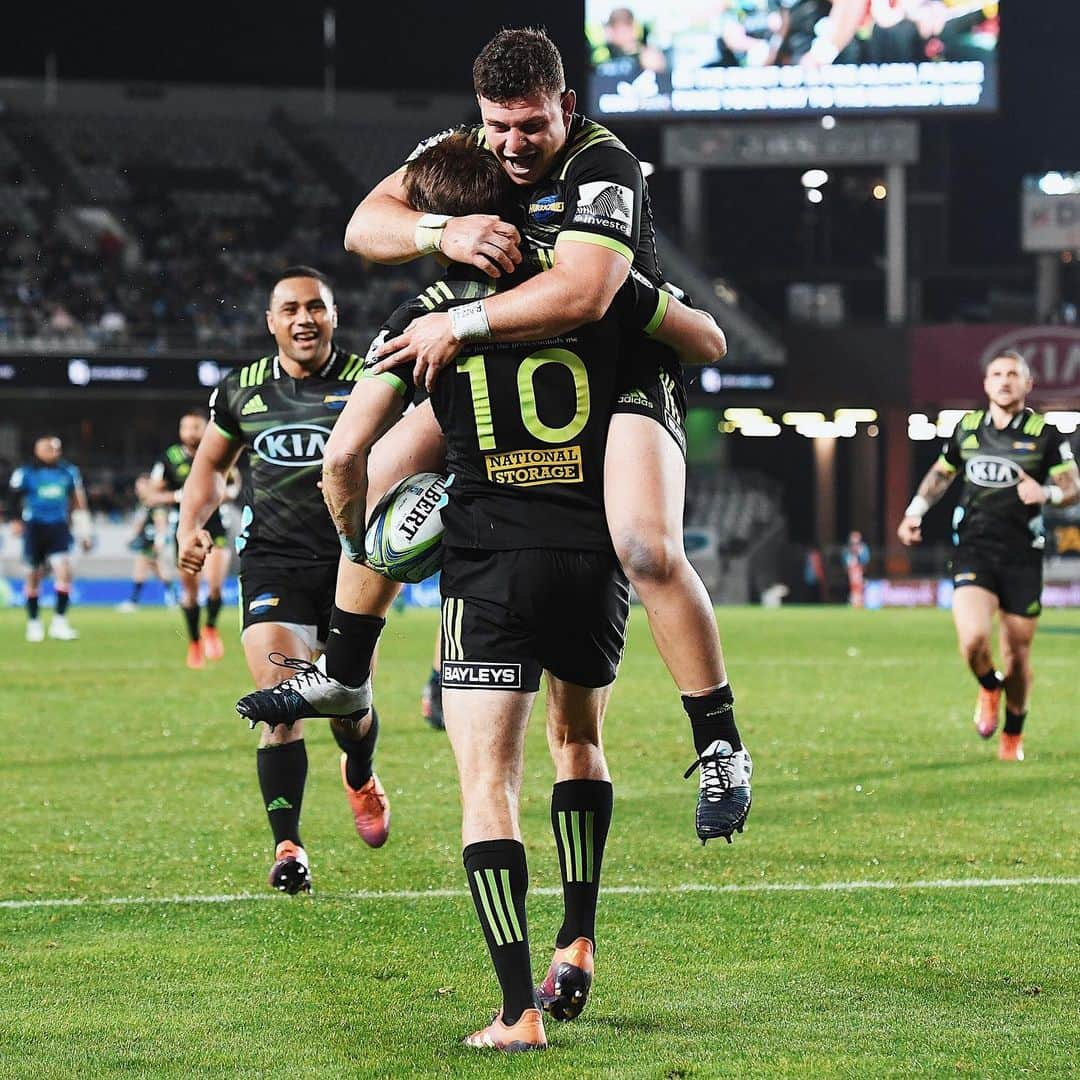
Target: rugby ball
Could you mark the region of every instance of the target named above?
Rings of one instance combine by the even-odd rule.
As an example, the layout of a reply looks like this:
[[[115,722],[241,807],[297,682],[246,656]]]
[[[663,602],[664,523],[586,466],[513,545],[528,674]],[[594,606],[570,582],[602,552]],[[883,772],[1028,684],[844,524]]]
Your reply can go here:
[[[443,528],[441,510],[446,503],[447,477],[432,471],[412,475],[399,482],[382,497],[370,517],[365,536],[365,557],[367,564],[378,573],[392,580],[404,583],[419,583],[438,570],[441,564]]]

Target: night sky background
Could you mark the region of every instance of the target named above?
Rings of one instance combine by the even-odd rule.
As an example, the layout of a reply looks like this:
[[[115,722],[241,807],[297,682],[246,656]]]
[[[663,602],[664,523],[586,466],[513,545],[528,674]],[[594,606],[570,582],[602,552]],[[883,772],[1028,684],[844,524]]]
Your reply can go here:
[[[60,78],[230,83],[322,87],[322,3],[274,3],[41,4],[6,10],[0,52],[0,77],[42,77],[47,54],[54,53]],[[925,118],[924,153],[947,154],[948,258],[952,263],[1014,266],[1031,261],[1019,251],[1018,193],[1023,175],[1048,169],[1080,170],[1080,0],[1004,0],[1002,6],[1001,107],[997,115]],[[546,5],[470,0],[452,5],[403,0],[385,6],[365,0],[333,0],[337,18],[337,86],[341,89],[469,90],[472,58],[493,32],[503,25],[543,24],[563,50],[570,84],[582,90],[586,63],[581,0]],[[716,181],[713,219],[718,271],[752,277],[786,249],[812,262],[795,234],[807,227],[807,212],[789,178],[728,173]],[[838,217],[836,236],[865,236],[866,257],[880,248],[880,229],[837,200],[831,212]],[[654,125],[612,125],[642,158],[657,159],[660,145]],[[674,197],[674,183],[660,174],[652,182],[661,203]],[[722,227],[734,210],[755,226],[735,232]],[[859,263],[857,249],[835,255]]]

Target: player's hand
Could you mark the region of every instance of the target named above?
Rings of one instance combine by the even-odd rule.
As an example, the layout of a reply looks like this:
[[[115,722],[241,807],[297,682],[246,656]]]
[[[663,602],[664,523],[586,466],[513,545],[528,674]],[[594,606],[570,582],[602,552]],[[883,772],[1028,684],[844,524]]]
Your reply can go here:
[[[921,527],[921,519],[909,516],[903,519],[898,527],[897,534],[901,542],[905,546],[911,546],[922,542]]]
[[[79,545],[82,552],[87,553],[91,551],[94,542],[92,536],[84,536],[79,539]]]
[[[928,39],[940,36],[944,30],[948,20],[948,7],[940,0],[930,0],[920,7],[912,17],[920,36],[924,39]]]
[[[208,530],[201,529],[184,536],[177,535],[177,547],[178,551],[177,562],[179,568],[190,574],[196,574],[200,572],[213,546],[213,542]]]
[[[413,376],[415,384],[423,387],[430,393],[440,371],[457,355],[461,344],[454,335],[450,315],[445,313],[431,313],[411,322],[401,335],[385,340],[375,353],[378,362],[367,370],[372,374],[378,374],[410,361],[414,363]]]
[[[440,248],[443,254],[454,262],[475,266],[494,278],[513,272],[522,259],[519,247],[521,237],[516,227],[499,219],[497,215],[478,214],[451,218],[444,227]]]
[[[1025,505],[1041,505],[1045,503],[1047,497],[1043,486],[1021,469],[1020,474],[1020,480],[1017,486],[1017,495]]]

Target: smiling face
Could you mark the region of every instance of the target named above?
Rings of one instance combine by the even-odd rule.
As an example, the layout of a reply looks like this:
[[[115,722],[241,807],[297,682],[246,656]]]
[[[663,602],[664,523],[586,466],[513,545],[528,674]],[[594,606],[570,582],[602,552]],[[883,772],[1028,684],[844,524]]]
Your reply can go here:
[[[990,402],[1004,410],[1014,412],[1023,407],[1024,401],[1032,388],[1033,382],[1030,370],[1025,362],[1012,357],[1004,356],[993,359],[986,369],[984,379],[984,390]]]
[[[566,144],[567,134],[577,98],[572,90],[561,93],[539,93],[520,99],[501,103],[478,97],[479,104],[488,144],[513,182],[519,185],[531,185],[543,179]]]
[[[189,414],[182,417],[179,423],[178,433],[181,444],[192,454],[196,451],[205,432],[206,426],[205,418],[197,414]]]
[[[330,288],[324,283],[309,277],[290,277],[280,280],[274,287],[266,315],[268,329],[274,337],[280,356],[292,361],[309,371],[321,367],[329,357],[333,335],[337,325],[337,312]]]

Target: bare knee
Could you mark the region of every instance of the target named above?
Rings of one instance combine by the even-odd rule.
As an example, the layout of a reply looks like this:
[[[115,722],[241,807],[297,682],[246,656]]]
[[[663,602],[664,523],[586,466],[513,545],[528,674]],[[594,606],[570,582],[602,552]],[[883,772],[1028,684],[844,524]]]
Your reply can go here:
[[[660,584],[670,581],[675,575],[685,557],[681,542],[665,535],[648,536],[637,533],[624,533],[615,538],[616,553],[623,570],[631,581]]]

